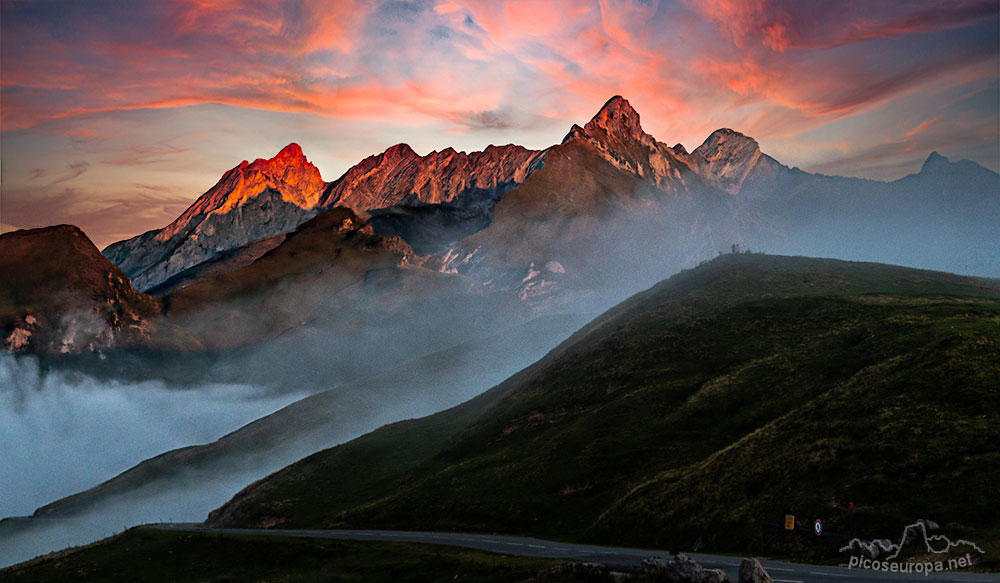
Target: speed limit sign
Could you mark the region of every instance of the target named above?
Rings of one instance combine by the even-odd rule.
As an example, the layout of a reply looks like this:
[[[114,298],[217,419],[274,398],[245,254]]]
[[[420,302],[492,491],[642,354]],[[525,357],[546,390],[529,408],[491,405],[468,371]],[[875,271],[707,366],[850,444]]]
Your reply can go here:
[[[823,527],[822,523],[820,519],[816,519],[813,524],[813,528],[814,532],[817,536],[821,535],[823,531]]]

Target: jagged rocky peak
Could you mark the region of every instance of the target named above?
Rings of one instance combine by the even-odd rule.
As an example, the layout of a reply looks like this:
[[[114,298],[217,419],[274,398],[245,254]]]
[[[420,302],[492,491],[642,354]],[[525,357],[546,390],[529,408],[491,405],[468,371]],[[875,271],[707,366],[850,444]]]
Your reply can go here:
[[[736,194],[740,192],[744,183],[750,175],[756,171],[774,172],[780,165],[776,161],[762,153],[756,140],[741,133],[728,128],[722,128],[712,133],[691,155],[701,174],[732,194]]]
[[[164,228],[113,244],[103,253],[123,270],[139,290],[148,290],[180,272],[222,252],[258,239],[293,229],[316,213],[318,204],[326,186],[317,168],[306,158],[298,144],[292,142],[270,159],[259,158],[253,162],[245,161],[224,174],[217,184],[202,195],[180,216]]]
[[[986,191],[997,190],[992,186],[999,177],[996,173],[971,160],[965,159],[952,160],[935,151],[930,154],[921,167],[920,172],[912,176],[937,179],[947,179],[960,178],[966,181],[973,180],[980,181]]]
[[[225,214],[269,190],[280,193],[282,200],[303,209],[313,209],[317,205],[325,186],[319,171],[305,156],[297,143],[290,143],[270,159],[259,158],[251,163],[245,161],[225,174],[216,185],[203,195],[177,219],[161,231],[156,238],[166,240],[192,227],[199,217],[210,214]]]
[[[727,128],[722,128],[712,133],[693,153],[709,161],[724,158],[730,159],[737,158],[747,158],[759,154],[760,150],[759,145],[754,139],[734,130]]]
[[[271,159],[257,159],[243,169],[244,180],[254,192],[246,193],[251,196],[259,193],[254,187],[272,188],[281,192],[284,200],[305,209],[310,209],[316,206],[325,185],[317,167],[308,160],[299,145],[293,142],[286,146]]]
[[[328,186],[321,200],[322,207],[344,206],[359,211],[381,209],[399,205],[418,206],[429,204],[446,204],[462,207],[492,206],[504,193],[525,180],[530,173],[540,167],[544,153],[515,146],[490,146],[481,152],[459,152],[450,147],[420,157],[408,144],[397,144],[378,155],[370,156],[349,170],[340,178]]]
[[[644,134],[640,122],[640,116],[627,100],[620,96],[613,96],[585,126],[585,130],[593,130],[599,128],[610,134],[627,135],[639,140]]]
[[[583,127],[574,124],[564,139],[563,144],[573,138],[580,137],[596,143],[608,140],[646,142],[650,143],[654,142],[651,136],[645,134],[640,123],[640,116],[627,100],[620,96],[615,96],[608,100],[594,117]]]
[[[414,150],[406,143],[400,143],[387,148],[381,157],[387,161],[397,161],[403,159],[416,158],[418,156]]]
[[[283,148],[272,160],[300,160],[307,161],[300,145],[294,142],[292,142]]]
[[[605,103],[598,113],[583,127],[574,125],[563,141],[564,146],[572,141],[576,144],[587,144],[606,160],[618,168],[634,174],[669,192],[687,190],[690,180],[698,180],[693,175],[693,165],[686,150],[680,145],[671,148],[643,131],[640,121],[640,116],[627,100],[620,96],[615,96]]]
[[[306,157],[300,145],[293,142],[281,149],[276,155],[269,159],[259,158],[252,163],[245,160],[231,172],[235,171],[241,173],[265,172],[278,176],[298,173],[319,176],[319,171]]]

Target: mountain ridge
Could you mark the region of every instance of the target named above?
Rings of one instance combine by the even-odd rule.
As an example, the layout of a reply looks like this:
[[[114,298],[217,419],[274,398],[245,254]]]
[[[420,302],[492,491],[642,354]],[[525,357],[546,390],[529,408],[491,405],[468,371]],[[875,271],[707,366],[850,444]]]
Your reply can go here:
[[[775,174],[789,169],[762,152],[757,141],[739,132],[725,127],[714,132],[699,146],[691,154],[701,170],[716,180],[722,189],[731,194],[740,194],[744,183],[752,173],[762,173]]]
[[[991,524],[990,466],[997,456],[988,446],[996,431],[983,432],[999,411],[983,407],[997,373],[991,320],[1000,299],[995,282],[887,265],[807,258],[738,254],[724,256],[671,277],[602,314],[535,363],[486,393],[446,412],[387,426],[352,442],[315,454],[247,487],[205,521],[210,527],[435,529],[559,537],[564,540],[687,548],[699,541],[712,550],[735,552],[758,542],[760,521],[776,520],[790,507],[798,514],[821,517],[830,530],[847,532],[847,502],[863,500],[854,513],[860,533],[927,511],[982,537]],[[806,554],[831,554],[810,535],[807,540],[786,539],[787,549]],[[920,481],[906,501],[892,493]],[[934,447],[920,447],[930,435],[939,440]],[[946,484],[961,485],[957,498]],[[706,423],[724,414],[727,423]],[[870,415],[856,415],[860,403]]]
[[[621,96],[613,96],[584,126],[574,125],[561,143],[536,152],[512,144],[466,153],[447,148],[420,156],[407,144],[397,144],[354,165],[334,182],[322,182],[317,172],[308,174],[308,194],[290,195],[283,192],[295,186],[278,180],[257,194],[228,199],[218,194],[250,167],[279,159],[308,165],[300,147],[292,143],[270,161],[244,162],[225,175],[218,185],[169,226],[108,247],[104,253],[127,272],[139,289],[152,289],[172,277],[242,245],[292,230],[319,212],[339,204],[367,214],[378,234],[401,236],[422,254],[437,256],[444,271],[481,275],[481,281],[500,283],[524,299],[547,296],[567,286],[551,280],[518,283],[540,265],[573,263],[573,244],[557,242],[560,237],[577,240],[590,249],[621,244],[619,233],[631,240],[668,237],[654,242],[673,257],[667,267],[675,269],[706,258],[732,244],[790,252],[789,240],[807,239],[816,228],[806,254],[839,256],[835,247],[815,247],[815,242],[846,236],[852,222],[863,225],[859,239],[869,249],[883,249],[884,224],[895,224],[899,239],[914,238],[919,230],[931,234],[918,241],[896,241],[891,248],[905,249],[927,244],[928,252],[885,256],[888,262],[915,264],[909,257],[935,257],[956,235],[957,224],[934,227],[933,218],[947,202],[936,193],[944,192],[960,201],[944,214],[966,213],[977,226],[954,240],[976,239],[1000,213],[991,205],[1000,176],[969,161],[951,162],[934,152],[919,173],[890,182],[818,175],[785,166],[761,150],[757,140],[726,127],[715,131],[690,153],[680,143],[670,147],[642,130],[640,114]],[[209,216],[202,230],[181,226],[191,217]],[[552,161],[561,169],[542,173],[550,178],[532,179]],[[877,259],[862,247],[850,258]],[[559,278],[586,280],[590,272],[571,273]],[[974,256],[974,266],[989,264],[989,258]],[[914,217],[921,222],[917,230],[907,228]],[[624,226],[638,217],[637,229]],[[915,183],[917,193],[904,192]],[[272,170],[268,176],[288,174]],[[183,277],[197,278],[197,270]]]
[[[159,301],[135,290],[123,272],[102,255],[82,230],[72,224],[17,231],[0,235],[0,329],[0,337],[4,348],[12,352],[56,352],[94,351],[149,337],[161,308]]]
[[[659,188],[673,192],[687,188],[686,181],[697,180],[692,174],[695,168],[686,152],[682,153],[658,141],[641,127],[640,115],[627,100],[620,96],[613,96],[583,128],[575,124],[560,145],[564,145],[571,140],[582,140],[594,146],[604,159],[619,168],[653,182]]]
[[[189,268],[211,259],[218,254],[251,242],[292,230],[322,211],[339,206],[347,206],[359,212],[405,204],[431,205],[440,204],[488,209],[506,192],[521,182],[543,163],[544,153],[514,145],[492,146],[471,153],[457,152],[450,148],[419,157],[407,144],[397,144],[378,155],[370,156],[351,168],[340,179],[324,183],[317,168],[305,157],[300,146],[293,141],[270,159],[245,160],[224,174],[217,183],[168,225],[110,245],[103,250],[104,254],[123,269],[139,289],[151,289]]]
[[[509,189],[523,181],[543,159],[543,153],[511,144],[503,146],[489,146],[482,151],[458,152],[450,148],[420,156],[406,144],[397,144],[378,155],[370,156],[351,168],[341,177],[327,186],[321,201],[322,207],[345,206],[359,212],[401,205],[426,204],[449,204],[461,207],[481,205],[490,206]]]
[[[324,183],[317,168],[307,160],[297,144],[291,143],[269,159],[245,160],[222,176],[217,184],[200,197],[182,214],[163,229],[150,231],[136,237],[113,244],[104,249],[103,253],[124,271],[140,289],[149,289],[180,272],[210,259],[219,252],[294,228],[315,214],[314,210]]]

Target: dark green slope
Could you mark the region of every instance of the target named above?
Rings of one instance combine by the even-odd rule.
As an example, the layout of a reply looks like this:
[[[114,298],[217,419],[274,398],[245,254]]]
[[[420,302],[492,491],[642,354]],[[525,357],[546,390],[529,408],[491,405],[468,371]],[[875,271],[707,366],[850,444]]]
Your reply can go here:
[[[1000,515],[995,482],[1000,460],[1000,289],[982,280],[883,265],[787,257],[738,255],[723,257],[669,279],[604,314],[537,363],[476,400],[434,416],[389,426],[345,445],[315,454],[247,488],[210,516],[209,524],[233,526],[410,528],[494,531],[628,544],[689,547],[700,538],[709,550],[743,550],[758,542],[760,520],[777,521],[787,509],[804,517],[822,517],[832,532],[856,527],[859,536],[892,537],[909,521],[926,517],[951,528],[993,539]],[[856,502],[855,525],[847,525],[845,505]]]
[[[64,583],[68,581],[85,581],[89,583],[227,583],[244,581],[294,583],[424,583],[428,581],[474,581],[478,583],[567,583],[583,580],[572,576],[572,570],[554,569],[564,561],[514,557],[451,547],[401,543],[363,542],[259,536],[173,533],[138,527],[89,545],[58,552],[0,570],[0,582]],[[585,581],[609,581],[610,577],[598,579],[594,577]]]

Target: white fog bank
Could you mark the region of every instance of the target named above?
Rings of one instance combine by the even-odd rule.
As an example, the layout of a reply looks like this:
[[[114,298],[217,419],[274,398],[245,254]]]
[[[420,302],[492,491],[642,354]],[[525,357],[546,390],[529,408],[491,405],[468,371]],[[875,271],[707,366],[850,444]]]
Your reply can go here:
[[[174,448],[208,442],[303,397],[301,393],[276,395],[252,386],[216,384],[180,389],[152,381],[135,383],[100,381],[78,374],[42,373],[32,357],[16,357],[5,351],[0,351],[0,482],[0,518],[31,514],[37,507],[96,485],[145,459]]]

